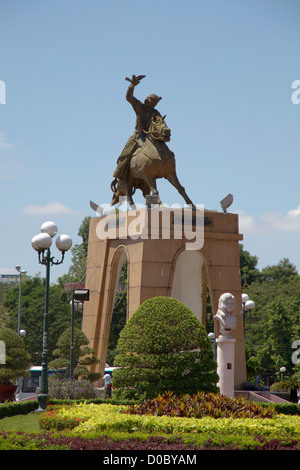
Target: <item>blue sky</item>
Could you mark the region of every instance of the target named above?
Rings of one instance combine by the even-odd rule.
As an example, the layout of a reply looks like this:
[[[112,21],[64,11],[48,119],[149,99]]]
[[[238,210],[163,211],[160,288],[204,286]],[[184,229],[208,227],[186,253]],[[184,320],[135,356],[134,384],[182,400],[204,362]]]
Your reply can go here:
[[[1,199],[0,268],[13,268],[18,263],[31,275],[44,270],[31,246],[31,240],[46,220],[56,221],[59,233],[68,233],[75,243],[79,243],[78,229],[85,215],[94,215],[89,206],[90,199],[102,205],[111,201],[110,185],[117,157],[134,128],[135,116],[125,97],[127,87],[126,76],[145,74],[145,78],[135,90],[135,95],[142,100],[152,92],[163,97],[158,106],[172,131],[170,146],[176,155],[177,173],[192,200],[210,210],[220,210],[219,201],[230,192],[235,197],[230,212],[240,213],[240,232],[244,234],[244,247],[259,258],[260,269],[287,257],[300,269],[300,197],[299,193],[300,105],[292,103],[292,83],[299,79],[300,30],[299,26],[300,4],[298,0],[166,0],[0,0],[0,84],[5,84],[5,104],[0,103],[0,195]],[[158,183],[161,199],[168,204],[183,203],[176,190],[163,180]],[[68,270],[71,258],[69,253],[64,264],[51,270],[51,281]],[[134,201],[143,203],[142,196],[137,196]]]

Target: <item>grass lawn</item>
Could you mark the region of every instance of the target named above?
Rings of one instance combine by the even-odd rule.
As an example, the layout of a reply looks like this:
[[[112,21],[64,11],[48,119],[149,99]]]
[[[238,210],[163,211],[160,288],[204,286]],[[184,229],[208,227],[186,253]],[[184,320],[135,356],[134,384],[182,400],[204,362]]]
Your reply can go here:
[[[42,432],[38,423],[38,419],[40,415],[40,412],[35,412],[25,415],[18,415],[10,417],[7,417],[0,419],[0,430],[7,431],[12,431],[35,432]]]

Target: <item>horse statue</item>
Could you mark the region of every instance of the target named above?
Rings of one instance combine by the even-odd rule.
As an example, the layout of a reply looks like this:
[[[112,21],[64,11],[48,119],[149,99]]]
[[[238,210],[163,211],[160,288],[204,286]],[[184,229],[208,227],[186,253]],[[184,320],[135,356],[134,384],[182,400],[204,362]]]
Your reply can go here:
[[[179,181],[176,172],[175,158],[174,154],[165,143],[170,141],[171,136],[171,132],[165,121],[166,116],[152,115],[148,129],[144,131],[145,138],[139,142],[140,145],[133,154],[128,165],[127,171],[126,184],[123,184],[116,178],[112,181],[111,186],[114,196],[111,204],[114,205],[118,202],[120,197],[126,197],[129,204],[134,205],[132,197],[136,189],[140,189],[145,197],[149,195],[157,196],[157,204],[162,205],[157,188],[156,180],[160,178],[165,178],[176,188],[187,204],[193,205],[184,188]]]

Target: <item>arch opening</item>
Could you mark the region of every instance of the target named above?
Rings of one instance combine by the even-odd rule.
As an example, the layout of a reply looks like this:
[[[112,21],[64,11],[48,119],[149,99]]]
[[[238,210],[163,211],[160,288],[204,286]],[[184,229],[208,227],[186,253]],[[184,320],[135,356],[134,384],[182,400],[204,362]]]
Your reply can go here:
[[[128,263],[126,251],[123,249],[121,255],[113,263],[116,267],[115,273],[112,277],[113,299],[110,320],[108,342],[106,356],[106,363],[113,367],[114,358],[116,353],[116,348],[120,333],[125,325],[127,317],[127,304],[128,306],[127,297],[128,288],[127,271],[127,263]]]
[[[190,250],[183,250],[178,256],[176,261],[172,285],[170,296],[185,304],[197,317],[202,324],[206,325],[206,313],[207,291],[207,280],[204,260],[199,252]]]

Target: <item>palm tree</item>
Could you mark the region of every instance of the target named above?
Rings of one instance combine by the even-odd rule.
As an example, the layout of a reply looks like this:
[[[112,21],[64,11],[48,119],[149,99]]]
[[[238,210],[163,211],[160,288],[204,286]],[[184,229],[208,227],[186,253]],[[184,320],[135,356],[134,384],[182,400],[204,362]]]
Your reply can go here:
[[[292,376],[283,379],[279,382],[277,382],[271,385],[270,390],[273,391],[289,391],[290,395],[290,399],[292,403],[297,403],[298,399],[297,393],[299,388],[300,388],[300,374],[298,373],[297,373]]]

